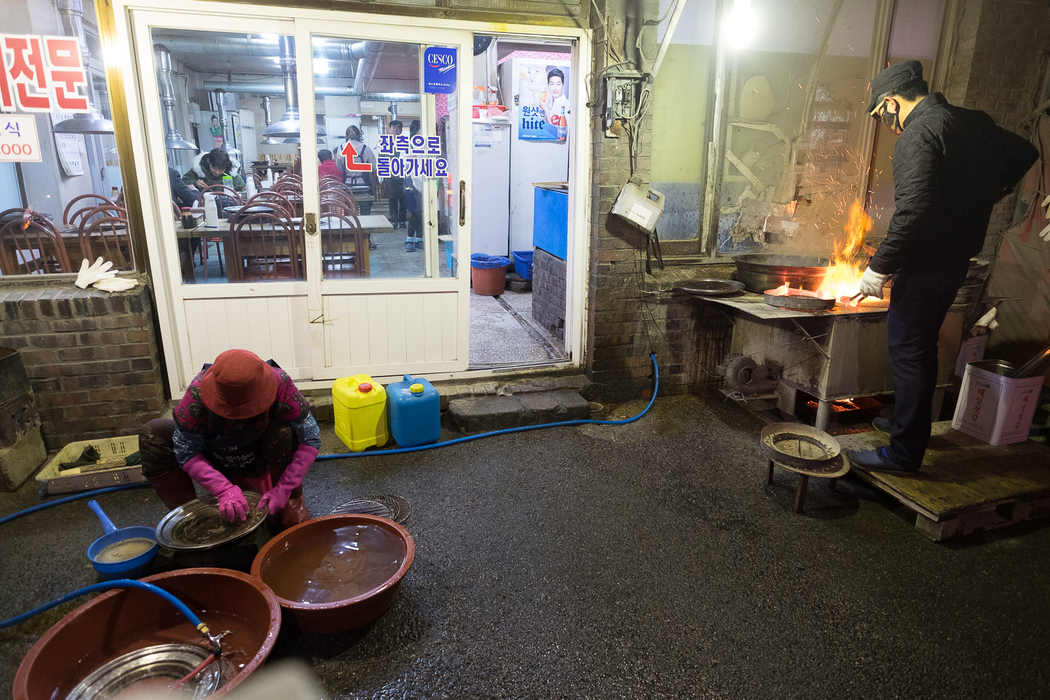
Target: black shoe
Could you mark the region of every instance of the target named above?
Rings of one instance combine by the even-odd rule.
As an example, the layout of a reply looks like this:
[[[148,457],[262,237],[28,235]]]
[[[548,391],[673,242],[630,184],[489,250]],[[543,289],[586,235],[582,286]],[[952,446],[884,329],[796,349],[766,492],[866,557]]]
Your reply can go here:
[[[912,473],[917,472],[920,465],[912,466],[900,465],[893,461],[886,455],[885,446],[876,449],[863,451],[851,450],[846,452],[846,456],[853,467],[867,471]]]
[[[875,430],[888,434],[891,433],[893,423],[893,419],[879,416],[872,420],[872,425]]]

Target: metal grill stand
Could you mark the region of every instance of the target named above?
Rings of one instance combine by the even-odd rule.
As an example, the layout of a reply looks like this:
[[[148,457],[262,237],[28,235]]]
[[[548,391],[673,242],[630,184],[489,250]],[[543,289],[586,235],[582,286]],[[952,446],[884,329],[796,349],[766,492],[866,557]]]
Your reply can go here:
[[[795,511],[802,513],[810,476],[830,479],[829,488],[834,489],[836,479],[850,470],[841,453],[841,447],[835,438],[820,430],[800,423],[779,423],[766,426],[761,433],[761,442],[764,450],[769,458],[768,465],[767,485],[772,485],[774,464],[800,474],[796,492]]]

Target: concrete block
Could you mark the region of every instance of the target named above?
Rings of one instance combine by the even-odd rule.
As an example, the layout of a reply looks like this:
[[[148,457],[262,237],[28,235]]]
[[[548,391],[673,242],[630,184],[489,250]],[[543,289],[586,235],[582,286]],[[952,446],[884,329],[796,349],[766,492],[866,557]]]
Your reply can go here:
[[[522,426],[589,418],[590,411],[587,401],[577,393],[569,391],[555,391],[520,394],[516,396],[484,397],[454,400],[449,403],[449,414],[456,428],[471,433],[484,432]]]
[[[15,491],[43,465],[47,456],[47,451],[41,436],[40,428],[38,424],[28,432],[25,437],[15,443],[11,447],[0,449],[0,489],[7,491]]]

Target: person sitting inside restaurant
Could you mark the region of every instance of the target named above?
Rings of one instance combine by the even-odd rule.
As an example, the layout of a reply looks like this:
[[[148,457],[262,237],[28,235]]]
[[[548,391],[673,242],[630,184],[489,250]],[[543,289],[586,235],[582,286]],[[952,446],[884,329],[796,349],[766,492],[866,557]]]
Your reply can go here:
[[[318,173],[319,179],[329,176],[342,182],[343,176],[341,169],[335,160],[332,151],[327,149],[321,149],[318,153],[318,158],[320,162],[318,168]]]
[[[207,153],[198,155],[195,159],[191,169],[182,176],[182,181],[200,191],[210,186],[224,184],[224,176],[230,175],[232,181],[232,188],[238,191],[245,190],[246,184],[240,173],[240,164],[230,158],[228,153],[220,149],[214,149]]]
[[[271,529],[283,529],[310,519],[303,498],[302,482],[321,448],[320,431],[306,400],[285,371],[245,349],[231,349],[222,353],[194,377],[170,419],[157,419],[147,422],[138,434],[142,471],[165,506],[172,510],[196,498],[194,481],[217,498],[220,515],[229,522],[246,520],[251,508],[243,492],[248,490],[263,494],[256,507],[269,515]]]

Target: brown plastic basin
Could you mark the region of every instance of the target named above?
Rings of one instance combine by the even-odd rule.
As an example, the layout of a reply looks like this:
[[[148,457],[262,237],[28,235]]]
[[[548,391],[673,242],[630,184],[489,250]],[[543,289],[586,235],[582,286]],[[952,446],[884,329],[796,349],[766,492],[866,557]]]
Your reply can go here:
[[[167,601],[153,593],[137,589],[117,589],[103,594],[71,612],[45,633],[23,660],[14,679],[13,694],[14,700],[46,700],[65,697],[82,679],[107,662],[137,649],[162,644],[195,644],[202,638],[190,622]],[[267,658],[276,640],[280,625],[281,609],[275,596],[260,580],[243,573],[225,569],[199,568],[162,573],[141,579],[173,593],[207,624],[214,633],[230,630],[223,642],[224,655],[230,662],[224,684],[212,697],[220,696],[238,685]]]
[[[402,526],[389,519],[365,514],[340,514],[310,520],[288,529],[268,542],[254,559],[251,572],[272,589],[281,606],[292,612],[302,632],[325,634],[347,631],[374,621],[388,609],[396,597],[402,579],[414,560],[414,541]]]

